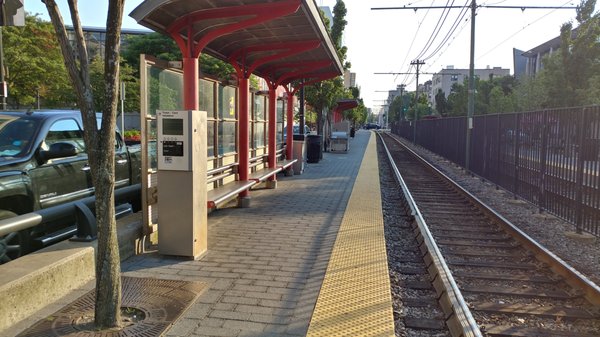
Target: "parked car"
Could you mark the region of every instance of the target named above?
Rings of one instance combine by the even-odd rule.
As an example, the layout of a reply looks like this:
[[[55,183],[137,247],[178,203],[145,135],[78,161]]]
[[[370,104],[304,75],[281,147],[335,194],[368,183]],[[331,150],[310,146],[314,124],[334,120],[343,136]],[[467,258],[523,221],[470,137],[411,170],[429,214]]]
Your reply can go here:
[[[378,124],[374,123],[368,123],[363,127],[368,130],[372,129],[376,129],[376,130],[380,129],[380,126]]]
[[[298,125],[293,125],[293,135],[300,135],[300,126]],[[283,141],[285,144],[287,137],[287,126],[285,126],[283,132]],[[310,132],[310,128],[306,125],[304,125],[304,131],[303,135],[305,136],[309,134]]]
[[[0,220],[65,203],[93,195],[94,191],[83,134],[83,126],[80,111],[58,111],[6,112],[1,111],[0,116]],[[0,260],[12,259],[40,247],[39,238],[75,225],[64,221],[54,224],[44,224],[16,233],[12,233],[0,239],[0,245],[4,244],[8,248],[6,257],[0,250]],[[115,146],[115,189],[139,183],[141,179],[141,146],[128,147],[117,130]],[[132,203],[139,208],[139,199]]]

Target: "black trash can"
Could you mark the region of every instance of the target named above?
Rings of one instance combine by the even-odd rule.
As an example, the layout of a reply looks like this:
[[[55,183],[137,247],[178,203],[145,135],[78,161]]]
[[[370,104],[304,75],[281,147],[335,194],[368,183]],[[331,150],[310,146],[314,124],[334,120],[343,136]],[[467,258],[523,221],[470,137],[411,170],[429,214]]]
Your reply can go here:
[[[318,163],[320,159],[321,155],[322,141],[322,136],[318,135],[306,135],[307,149],[307,163]]]

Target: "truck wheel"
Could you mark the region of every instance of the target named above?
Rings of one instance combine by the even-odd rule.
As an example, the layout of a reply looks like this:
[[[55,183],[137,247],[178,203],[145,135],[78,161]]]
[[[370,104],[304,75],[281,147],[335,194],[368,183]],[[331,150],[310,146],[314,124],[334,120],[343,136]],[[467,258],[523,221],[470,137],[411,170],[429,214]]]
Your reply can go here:
[[[26,251],[28,239],[27,231],[16,232],[10,233],[4,237],[0,237],[0,263],[5,263],[15,259],[23,255]],[[0,210],[0,220],[7,219],[18,215],[13,212],[5,210]]]

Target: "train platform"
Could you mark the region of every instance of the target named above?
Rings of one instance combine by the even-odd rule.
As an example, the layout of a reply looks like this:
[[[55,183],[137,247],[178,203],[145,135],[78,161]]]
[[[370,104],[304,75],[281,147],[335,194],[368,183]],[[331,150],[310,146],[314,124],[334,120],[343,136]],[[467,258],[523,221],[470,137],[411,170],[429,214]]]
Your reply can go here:
[[[393,336],[393,317],[383,230],[375,137],[372,132],[362,131],[356,134],[347,153],[326,153],[319,163],[309,164],[302,175],[280,178],[277,189],[253,190],[251,208],[225,208],[209,214],[209,252],[200,261],[188,261],[152,253],[132,257],[123,264],[124,276],[200,281],[207,284],[207,288],[175,324],[166,332],[167,336]]]
[[[258,189],[251,192],[251,208],[225,207],[208,216],[208,252],[197,261],[161,255],[151,250],[123,261],[122,267],[123,277],[196,282],[204,287],[198,296],[175,322],[164,332],[166,336],[394,336],[394,324],[383,225],[375,133],[360,130],[351,141],[348,153],[325,153],[320,163],[308,164],[303,174],[280,178],[276,189]]]

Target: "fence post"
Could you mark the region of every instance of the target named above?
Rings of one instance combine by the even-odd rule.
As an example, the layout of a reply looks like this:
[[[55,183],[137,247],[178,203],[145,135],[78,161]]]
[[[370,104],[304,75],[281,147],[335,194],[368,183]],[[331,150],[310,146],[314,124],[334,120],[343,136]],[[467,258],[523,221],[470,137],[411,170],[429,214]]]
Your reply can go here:
[[[584,140],[585,126],[586,108],[582,108],[581,115],[578,119],[580,122],[578,126],[578,141],[577,164],[577,168],[576,185],[577,185],[575,205],[576,217],[576,231],[578,234],[582,234],[583,210],[583,192],[584,162]]]
[[[545,189],[546,177],[547,155],[547,147],[549,127],[549,120],[548,111],[544,109],[542,118],[543,118],[541,133],[542,131],[542,139],[540,158],[540,166],[539,189],[539,195],[538,199],[539,213],[542,213],[545,208]]]
[[[488,141],[488,137],[487,133],[488,129],[488,115],[484,115],[483,118],[484,118],[483,137],[483,143],[484,141],[482,157],[483,157],[483,167],[482,174],[485,179],[489,179],[488,172],[488,158],[491,154],[488,148],[490,146],[490,142]]]
[[[499,189],[500,173],[500,168],[501,148],[502,150],[501,143],[501,122],[500,113],[498,113],[497,116],[497,146],[496,151],[497,149],[496,172],[496,177],[494,180],[496,181],[495,185],[497,190]]]
[[[514,142],[514,170],[513,189],[513,193],[514,199],[517,199],[518,191],[518,186],[519,164],[519,153],[520,127],[520,114],[516,113],[515,116],[515,131],[513,132]]]

